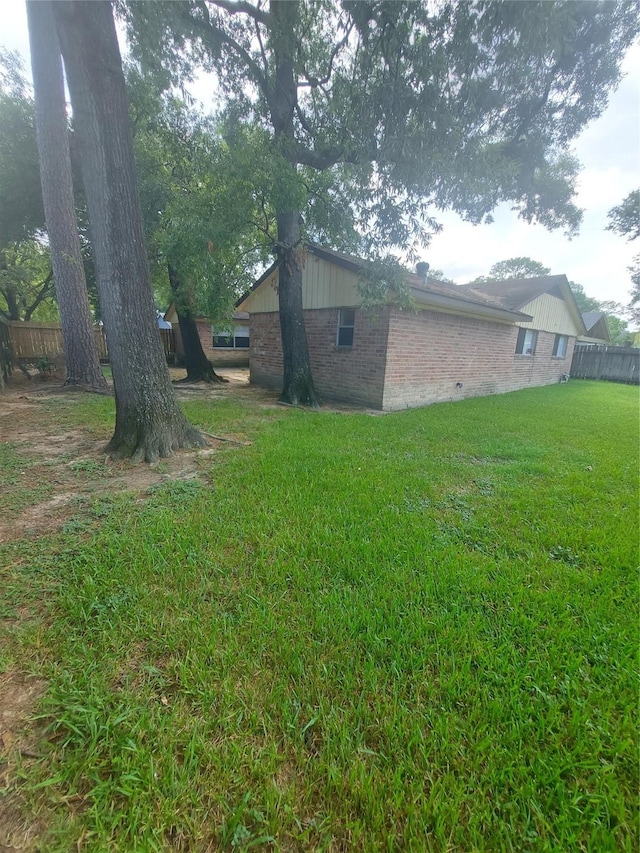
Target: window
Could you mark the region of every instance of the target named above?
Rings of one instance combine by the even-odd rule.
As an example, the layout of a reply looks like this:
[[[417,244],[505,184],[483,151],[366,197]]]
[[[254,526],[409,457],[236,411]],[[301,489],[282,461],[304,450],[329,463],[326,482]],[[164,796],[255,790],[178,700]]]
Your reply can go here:
[[[533,355],[535,352],[538,334],[536,330],[519,328],[516,346],[515,354]]]
[[[221,330],[212,329],[212,344],[214,348],[236,348],[248,349],[250,345],[249,328],[245,326],[234,328],[233,332],[226,329]]]
[[[554,341],[553,352],[553,356],[560,358],[564,358],[567,352],[568,336],[564,335],[556,335]]]
[[[355,309],[351,308],[340,308],[338,314],[337,346],[348,347],[352,347],[353,345],[355,318]]]

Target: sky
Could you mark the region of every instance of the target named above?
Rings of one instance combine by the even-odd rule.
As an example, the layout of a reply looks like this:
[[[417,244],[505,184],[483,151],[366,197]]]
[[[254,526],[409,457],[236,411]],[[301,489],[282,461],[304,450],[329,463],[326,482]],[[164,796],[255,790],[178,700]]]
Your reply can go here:
[[[458,283],[465,283],[480,275],[487,275],[492,264],[511,257],[526,256],[543,263],[554,274],[566,274],[569,280],[581,284],[588,295],[602,301],[628,302],[631,285],[627,268],[640,247],[606,230],[607,212],[633,190],[640,187],[640,44],[635,44],[627,54],[622,65],[624,77],[618,89],[611,95],[608,107],[600,118],[588,125],[575,142],[573,150],[583,165],[578,184],[577,205],[584,209],[584,218],[578,236],[569,241],[561,230],[550,232],[542,226],[525,224],[506,204],[495,209],[493,224],[475,226],[464,222],[454,213],[438,213],[435,218],[444,225],[442,232],[434,236],[424,258],[430,265]],[[29,71],[29,51],[25,8],[21,0],[4,0],[2,7],[2,26],[0,45],[20,53]]]

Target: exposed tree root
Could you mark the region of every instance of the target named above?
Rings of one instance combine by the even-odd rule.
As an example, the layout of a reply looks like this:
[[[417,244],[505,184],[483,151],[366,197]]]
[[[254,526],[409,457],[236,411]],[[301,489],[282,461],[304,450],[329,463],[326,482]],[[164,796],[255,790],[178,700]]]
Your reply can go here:
[[[139,429],[123,437],[118,437],[118,429],[104,450],[113,460],[128,459],[134,464],[143,462],[152,463],[172,455],[174,451],[180,449],[202,447],[206,446],[206,441],[200,431],[185,422],[185,426]]]
[[[252,442],[244,442],[231,438],[217,435],[206,432],[202,432],[203,435],[209,438],[213,439],[217,441],[226,442],[235,444],[239,446],[250,446]]]
[[[208,384],[228,384],[229,380],[217,374],[212,367],[208,370],[199,371],[196,373],[188,373],[186,377],[182,379],[173,381],[174,385],[203,383]]]

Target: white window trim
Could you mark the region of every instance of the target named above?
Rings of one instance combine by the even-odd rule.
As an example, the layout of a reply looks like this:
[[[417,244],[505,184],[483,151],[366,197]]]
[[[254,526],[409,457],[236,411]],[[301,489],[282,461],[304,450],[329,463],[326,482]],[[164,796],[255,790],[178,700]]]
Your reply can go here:
[[[345,308],[338,308],[338,321],[336,333],[336,346],[342,348],[352,348],[355,332],[355,308]],[[352,329],[352,340],[351,344],[340,344],[340,333],[341,329]],[[353,313],[353,323],[343,323],[343,312],[349,311]]]

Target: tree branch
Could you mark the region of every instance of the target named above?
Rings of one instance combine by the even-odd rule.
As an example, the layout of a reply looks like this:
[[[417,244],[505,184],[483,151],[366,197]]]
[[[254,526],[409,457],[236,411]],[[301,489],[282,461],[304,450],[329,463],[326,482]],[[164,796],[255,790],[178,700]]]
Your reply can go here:
[[[33,314],[40,304],[51,295],[53,288],[53,270],[51,269],[43,283],[33,303],[25,311],[24,321],[29,322]]]
[[[260,23],[267,27],[271,26],[271,17],[269,13],[243,0],[238,0],[238,3],[233,0],[207,0],[213,5],[231,14],[246,14],[258,23]]]
[[[326,85],[331,79],[334,60],[338,54],[348,41],[353,25],[352,21],[348,26],[344,37],[335,47],[330,56],[328,66],[328,70],[325,76],[321,78],[312,77],[305,72],[306,80],[297,82],[299,87],[306,87],[317,88]]]
[[[194,6],[202,11],[204,19],[194,18],[187,9],[185,14],[189,21],[199,33],[200,37],[211,46],[216,39],[229,47],[236,53],[252,72],[255,82],[262,90],[267,98],[270,98],[270,86],[267,78],[249,52],[228,34],[212,21],[205,0],[197,0]],[[220,5],[224,0],[215,0],[215,5]],[[226,4],[235,8],[238,4],[232,3]]]

